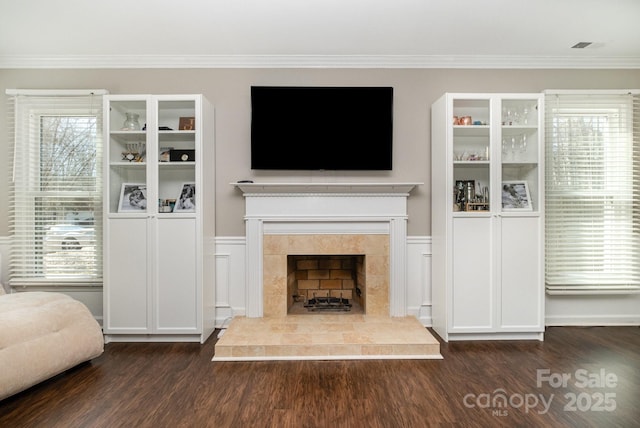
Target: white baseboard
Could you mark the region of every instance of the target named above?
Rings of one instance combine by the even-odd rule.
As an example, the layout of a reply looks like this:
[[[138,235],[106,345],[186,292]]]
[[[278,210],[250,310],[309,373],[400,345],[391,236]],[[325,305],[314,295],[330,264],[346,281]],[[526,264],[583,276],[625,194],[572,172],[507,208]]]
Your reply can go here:
[[[549,316],[545,318],[545,326],[549,327],[560,326],[640,326],[640,316],[636,315],[604,315],[602,316]]]

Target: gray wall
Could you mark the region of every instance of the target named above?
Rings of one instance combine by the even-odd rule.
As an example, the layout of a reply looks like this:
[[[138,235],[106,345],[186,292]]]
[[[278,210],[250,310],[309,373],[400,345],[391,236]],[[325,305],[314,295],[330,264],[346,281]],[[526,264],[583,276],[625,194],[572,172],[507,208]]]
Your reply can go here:
[[[449,69],[165,69],[35,70],[0,70],[1,89],[5,102],[0,103],[0,164],[4,173],[0,178],[0,200],[8,201],[8,157],[5,89],[66,89],[103,88],[114,94],[156,93],[202,93],[214,104],[216,111],[216,170],[217,236],[244,236],[244,200],[230,183],[244,178],[259,181],[355,181],[422,182],[409,199],[409,217],[408,234],[414,236],[431,236],[430,175],[430,106],[443,92],[537,92],[547,89],[615,89],[640,88],[640,70],[471,70]],[[380,85],[394,86],[394,171],[380,172],[268,172],[252,171],[249,164],[250,110],[249,89],[251,85]],[[0,237],[8,234],[8,208],[6,203],[0,203]]]

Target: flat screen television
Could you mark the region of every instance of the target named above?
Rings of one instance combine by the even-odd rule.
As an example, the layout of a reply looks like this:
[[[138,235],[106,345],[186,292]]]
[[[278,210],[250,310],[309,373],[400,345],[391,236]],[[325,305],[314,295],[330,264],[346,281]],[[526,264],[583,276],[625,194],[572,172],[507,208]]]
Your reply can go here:
[[[251,168],[255,170],[392,170],[393,87],[327,87],[251,86]]]

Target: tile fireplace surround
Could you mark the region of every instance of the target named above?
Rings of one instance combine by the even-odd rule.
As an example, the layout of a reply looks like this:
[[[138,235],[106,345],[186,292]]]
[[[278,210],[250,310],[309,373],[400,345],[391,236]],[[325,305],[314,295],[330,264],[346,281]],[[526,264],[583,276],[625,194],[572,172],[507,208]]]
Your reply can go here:
[[[246,204],[247,287],[246,317],[235,317],[216,345],[214,360],[397,358],[439,358],[439,343],[415,318],[407,315],[406,241],[407,201],[410,192],[417,183],[231,183],[243,192]],[[287,257],[294,255],[365,255],[366,292],[364,314],[334,313],[287,315]]]

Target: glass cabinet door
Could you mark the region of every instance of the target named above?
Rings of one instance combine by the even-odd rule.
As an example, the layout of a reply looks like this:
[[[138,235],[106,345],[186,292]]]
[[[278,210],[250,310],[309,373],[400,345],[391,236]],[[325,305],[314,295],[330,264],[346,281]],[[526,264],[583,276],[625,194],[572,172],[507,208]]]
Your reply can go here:
[[[501,211],[506,212],[516,212],[539,211],[540,207],[539,170],[540,149],[539,120],[539,99],[525,99],[521,98],[509,99],[502,98],[501,103],[501,198]]]
[[[197,205],[196,195],[196,157],[200,154],[196,153],[196,136],[201,125],[196,120],[196,99],[174,99],[169,96],[163,97],[158,97],[157,112],[158,133],[157,146],[153,150],[155,166],[157,164],[158,213],[194,213]]]
[[[143,98],[136,99],[130,97],[121,99],[115,98],[109,99],[105,110],[109,116],[106,124],[108,128],[106,145],[107,171],[106,178],[109,182],[108,213],[146,213],[148,206],[148,185],[147,166],[148,154],[147,133],[145,127],[147,120],[147,100]]]
[[[485,212],[490,211],[491,170],[490,166],[491,158],[491,128],[490,99],[453,99],[453,140],[452,148],[454,193],[453,198],[453,210],[461,212]]]

